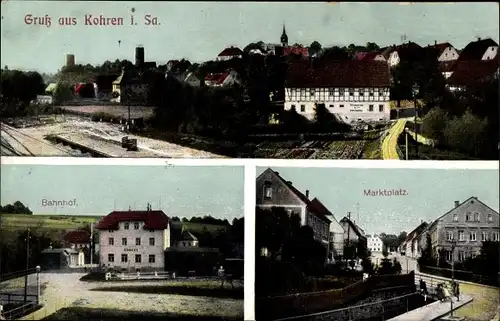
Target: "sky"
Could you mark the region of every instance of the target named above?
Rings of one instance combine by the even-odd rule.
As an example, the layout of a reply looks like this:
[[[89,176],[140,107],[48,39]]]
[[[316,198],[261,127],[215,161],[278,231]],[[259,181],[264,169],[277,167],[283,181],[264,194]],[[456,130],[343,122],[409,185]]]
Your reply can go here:
[[[226,219],[231,222],[233,218],[243,218],[244,167],[215,167],[147,166],[59,165],[10,165],[2,164],[1,169],[0,193],[2,206],[19,200],[35,214],[106,215],[115,210],[128,210],[130,205],[132,209],[145,210],[149,201],[153,210],[162,209],[168,216],[188,217],[210,215],[217,218]],[[76,206],[43,206],[44,200],[69,201],[76,200]]]
[[[489,38],[499,42],[499,12],[497,3],[389,3],[253,2],[136,2],[43,1],[9,0],[2,1],[1,50],[1,63],[11,69],[34,70],[42,72],[55,72],[65,64],[66,54],[74,54],[76,63],[102,64],[105,60],[126,59],[134,61],[134,48],[138,45],[144,46],[146,61],[156,61],[161,64],[173,59],[185,58],[193,62],[212,60],[226,47],[233,45],[242,48],[252,42],[279,43],[283,23],[285,23],[290,44],[299,43],[307,46],[316,40],[325,46],[356,44],[365,44],[370,41],[385,46],[400,43],[403,35],[410,41],[425,45],[437,42],[449,42],[460,49],[478,37]],[[124,26],[92,26],[84,24],[86,14],[109,17],[124,17]],[[24,17],[29,14],[38,17],[51,16],[51,26],[26,24]],[[76,18],[77,25],[58,25],[59,17]],[[157,18],[158,24],[145,25],[145,17],[148,13]],[[133,8],[137,25],[132,26],[130,20]]]
[[[497,170],[420,169],[367,169],[345,168],[280,168],[274,167],[273,170],[277,171],[285,180],[290,181],[297,189],[303,193],[308,189],[310,199],[316,197],[332,212],[338,221],[351,211],[351,218],[368,234],[398,234],[402,231],[410,232],[420,224],[421,220],[430,222],[440,217],[454,207],[454,201],[462,202],[472,196],[477,197],[481,201],[498,212],[499,206],[499,174]],[[365,196],[365,190],[377,190],[379,189],[402,189],[408,191],[406,196]],[[266,168],[258,167],[257,175],[261,174]],[[358,202],[359,204],[359,220],[358,215]]]

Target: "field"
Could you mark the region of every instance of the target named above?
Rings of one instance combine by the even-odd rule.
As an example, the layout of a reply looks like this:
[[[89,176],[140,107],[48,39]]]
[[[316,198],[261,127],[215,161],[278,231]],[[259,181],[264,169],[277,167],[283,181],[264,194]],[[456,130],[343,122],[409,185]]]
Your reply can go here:
[[[82,228],[89,225],[91,222],[96,223],[102,216],[66,215],[56,215],[52,214],[42,215],[0,214],[2,218],[1,228],[10,231],[16,231],[23,230],[27,228],[35,229],[45,231],[53,231],[72,230]],[[206,227],[207,232],[213,233],[219,230],[223,230],[227,227],[221,225],[217,225],[189,222],[183,222],[183,227],[188,230],[194,233],[202,233]]]

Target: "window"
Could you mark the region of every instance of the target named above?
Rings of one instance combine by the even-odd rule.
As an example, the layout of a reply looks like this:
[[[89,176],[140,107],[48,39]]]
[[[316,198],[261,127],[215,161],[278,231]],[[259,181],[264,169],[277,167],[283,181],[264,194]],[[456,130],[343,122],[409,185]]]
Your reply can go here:
[[[452,251],[448,251],[444,252],[446,253],[446,260],[448,261],[452,261],[453,257],[452,259]]]
[[[154,246],[155,244],[155,238],[149,238],[149,244],[150,246]]]
[[[329,95],[330,96],[334,96],[334,90],[331,88],[330,87],[328,91]]]
[[[128,262],[128,258],[127,254],[121,254],[121,262],[124,263]]]
[[[465,252],[463,251],[458,251],[458,260],[460,261],[464,261],[466,259],[465,254]]]
[[[499,234],[498,232],[494,232],[493,235],[493,241],[498,242],[499,240]]]
[[[291,110],[296,110],[296,107],[293,103],[291,106]]]
[[[124,223],[124,229],[128,230],[129,228],[129,223]]]
[[[486,231],[482,231],[481,234],[481,241],[483,241],[483,242],[488,240],[488,232]]]
[[[310,89],[310,96],[314,96],[315,94],[315,89]]]
[[[148,259],[149,261],[149,263],[155,263],[155,255],[149,255]]]
[[[138,230],[139,228],[139,223],[137,222],[135,223],[134,224],[134,229]]]
[[[341,104],[340,103],[339,108],[343,108],[344,106],[345,105]]]
[[[364,94],[365,93],[361,92],[360,91],[359,96],[363,96]]]
[[[493,215],[492,214],[488,214],[487,218],[488,222],[492,222],[493,220]]]
[[[135,263],[141,263],[141,255],[140,254],[136,254],[135,257]]]
[[[453,233],[452,231],[448,231],[446,232],[447,238],[447,240],[453,240]]]
[[[479,222],[480,220],[480,213],[476,212],[475,214],[474,212],[474,220],[475,222]]]
[[[137,246],[141,245],[141,238],[138,237],[138,239],[137,237],[135,241],[136,245],[139,245]]]
[[[354,91],[353,90],[349,90],[349,94],[350,96],[354,96]]]
[[[475,231],[471,231],[470,233],[470,237],[469,240],[472,241],[476,241],[476,233]]]
[[[453,214],[453,220],[454,222],[458,222],[458,214]]]
[[[467,213],[466,214],[466,221],[471,221],[471,218],[472,216],[470,212],[469,212]]]
[[[330,108],[334,108],[334,105],[332,104],[329,105]]]
[[[122,238],[122,245],[125,246],[127,245],[127,238]]]
[[[301,105],[300,107],[300,111],[303,112],[305,112],[305,105]]]
[[[384,110],[384,105],[379,105],[379,112],[383,112]]]
[[[369,105],[369,110],[371,113],[374,109],[374,105]]]
[[[465,241],[465,238],[464,231],[459,231],[458,234],[459,241]]]
[[[108,244],[110,245],[114,245],[114,238],[108,238]]]
[[[265,182],[264,189],[264,198],[269,199],[273,198],[272,197],[272,186],[270,182]]]
[[[114,262],[114,254],[110,254],[112,253],[108,254],[108,262]]]

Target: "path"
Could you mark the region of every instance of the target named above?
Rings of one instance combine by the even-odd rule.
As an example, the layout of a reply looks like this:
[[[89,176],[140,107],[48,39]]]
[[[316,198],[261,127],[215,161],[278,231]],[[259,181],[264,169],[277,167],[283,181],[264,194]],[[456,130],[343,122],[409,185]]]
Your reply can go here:
[[[382,156],[384,160],[390,160],[399,159],[399,156],[397,152],[397,146],[399,137],[404,130],[407,120],[405,119],[398,119],[389,130],[382,143]]]

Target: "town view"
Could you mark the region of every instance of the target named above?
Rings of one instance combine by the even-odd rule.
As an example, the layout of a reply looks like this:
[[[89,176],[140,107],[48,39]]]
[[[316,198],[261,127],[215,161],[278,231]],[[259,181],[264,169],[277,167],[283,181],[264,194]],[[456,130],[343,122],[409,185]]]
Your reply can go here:
[[[243,320],[244,221],[243,216],[243,169],[228,167],[212,167],[209,173],[200,167],[166,169],[162,166],[133,168],[125,166],[80,166],[76,172],[74,166],[62,166],[2,165],[2,192],[9,185],[9,191],[1,194],[0,222],[0,320]],[[216,189],[210,188],[215,177],[225,184]],[[62,176],[48,184],[46,178],[55,176],[55,172]]]
[[[63,27],[56,25],[37,27],[23,16],[22,4],[2,3],[2,42],[1,119],[1,153],[7,156],[159,157],[200,158],[367,159],[436,160],[497,160],[499,151],[498,122],[498,8],[495,3],[471,4],[462,3],[433,5],[424,3],[405,6],[395,3],[327,3],[269,4],[269,10],[277,14],[259,26],[249,16],[260,4],[245,4],[236,8],[233,3],[195,4],[158,3],[154,11],[148,4],[137,4],[131,12],[150,10],[158,14],[178,10],[194,15],[204,22],[195,33],[179,29],[175,39],[163,34],[167,21],[138,32],[124,26],[93,28],[86,26]],[[366,10],[400,13],[407,18],[398,32],[387,30],[396,18],[378,19],[377,25],[352,26],[349,17]],[[40,49],[27,48],[25,55],[32,55],[29,62],[16,54],[18,39],[8,32],[21,28],[26,33],[37,31]],[[105,37],[104,50],[90,54],[86,38]],[[45,67],[36,67],[37,54],[52,48]],[[229,26],[223,23],[227,15],[239,16],[242,23]],[[56,14],[61,14],[49,0],[40,6]],[[322,19],[313,14],[314,23],[299,14],[311,9]],[[77,11],[81,3],[61,4],[67,11]],[[437,13],[422,19],[419,15],[426,8]],[[57,41],[50,32],[58,32],[65,40]],[[453,26],[477,26],[460,31]],[[472,5],[476,13],[472,19],[468,10]],[[204,5],[211,16],[202,13]]]
[[[256,191],[255,256],[255,308],[256,320],[327,320],[331,321],[356,320],[452,320],[487,321],[500,320],[500,297],[497,292],[500,282],[498,188],[498,173],[494,170],[384,169],[370,169],[370,176],[366,176],[366,169],[344,168],[257,168]],[[402,190],[406,193],[365,193],[369,190]],[[438,182],[444,182],[451,187],[444,192]]]

